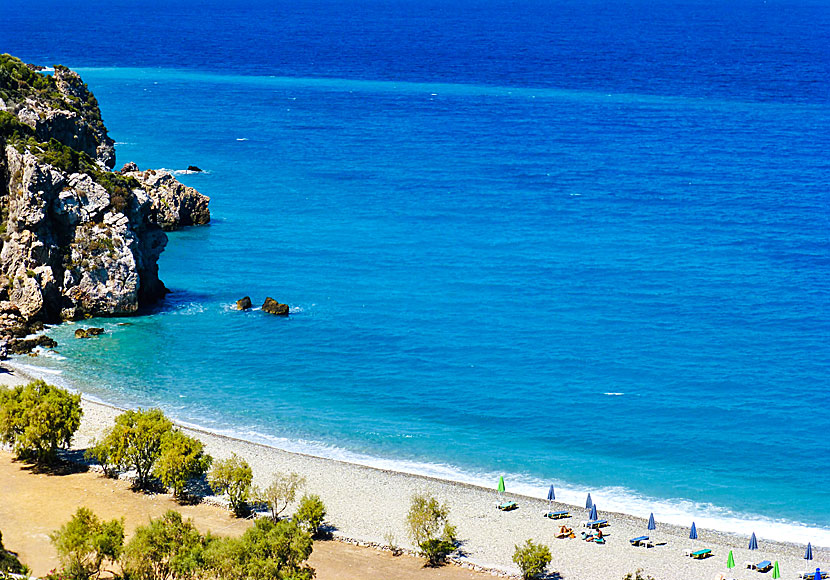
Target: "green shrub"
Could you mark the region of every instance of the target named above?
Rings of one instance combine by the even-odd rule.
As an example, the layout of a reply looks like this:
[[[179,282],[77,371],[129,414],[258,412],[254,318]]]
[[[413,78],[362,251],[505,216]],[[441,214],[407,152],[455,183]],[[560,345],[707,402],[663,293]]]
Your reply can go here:
[[[449,554],[456,549],[456,529],[448,522],[449,510],[448,504],[441,504],[434,498],[428,495],[413,495],[410,508],[407,517],[407,522],[411,539],[418,548],[422,556],[427,558],[429,565],[435,566],[443,562]]]
[[[201,477],[206,473],[213,459],[204,453],[204,448],[201,441],[188,436],[176,429],[164,435],[162,439],[160,453],[153,472],[165,486],[173,488],[175,498],[183,498],[187,487],[192,481]]]
[[[105,559],[114,562],[121,556],[124,537],[123,520],[101,521],[95,514],[85,507],[80,507],[71,519],[58,530],[49,535],[60,557],[65,570],[73,579],[82,580],[99,577]]]
[[[33,460],[38,463],[50,463],[56,459],[59,446],[68,446],[75,432],[79,428],[82,412],[80,404],[80,396],[38,380],[12,389],[0,389],[0,440],[13,445],[15,452],[19,458]]]
[[[516,545],[513,557],[513,562],[517,564],[522,573],[523,580],[530,580],[542,576],[551,560],[551,554],[549,549],[546,545],[536,544],[529,539],[522,545]]]
[[[626,574],[623,578],[623,580],[656,580],[650,575],[643,576],[643,569],[637,569],[635,572]]]
[[[208,568],[215,577],[225,580],[311,580],[316,573],[306,562],[313,549],[313,541],[310,535],[292,520],[283,520],[275,522],[269,518],[261,518],[239,538],[216,539],[209,542],[205,552],[205,560]]]
[[[272,518],[276,521],[281,513],[285,510],[289,503],[293,502],[296,496],[297,490],[305,484],[305,479],[301,476],[293,472],[286,474],[278,474],[267,488],[263,490],[256,490],[253,495],[258,502],[265,503],[271,512]]]
[[[190,520],[183,520],[180,513],[170,510],[161,517],[150,521],[148,525],[137,528],[134,535],[125,548],[121,563],[123,568],[125,577],[134,580],[162,580],[175,579],[188,580],[195,577],[205,569],[204,558],[205,539],[201,536]]]
[[[8,573],[23,574],[27,569],[18,559],[15,555],[5,550],[2,540],[2,533],[0,533],[0,573]]]
[[[95,461],[101,465],[105,476],[110,477],[117,477],[118,473],[118,466],[112,463],[110,455],[110,445],[105,441],[93,441],[93,446],[89,448],[85,451],[84,458],[88,461]]]
[[[319,529],[326,515],[326,509],[320,497],[315,494],[310,495],[304,495],[300,500],[298,508],[294,515],[294,519],[299,523],[302,528],[314,537],[318,534]]]
[[[96,447],[96,453],[104,454],[112,465],[117,465],[120,470],[135,470],[137,475],[135,485],[139,489],[146,489],[150,483],[150,477],[154,466],[160,455],[162,440],[174,427],[159,409],[144,410],[140,409],[137,411],[129,410],[116,417],[114,426],[107,431],[103,439]]]
[[[228,495],[230,507],[237,516],[244,515],[247,501],[250,495],[253,476],[252,469],[246,461],[235,454],[229,458],[215,462],[208,476],[210,486],[215,493]]]

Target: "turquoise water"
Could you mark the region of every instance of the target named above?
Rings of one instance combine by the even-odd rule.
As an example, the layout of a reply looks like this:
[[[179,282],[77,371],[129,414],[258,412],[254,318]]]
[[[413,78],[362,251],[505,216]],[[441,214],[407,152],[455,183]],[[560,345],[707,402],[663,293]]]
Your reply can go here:
[[[91,321],[110,331],[96,340],[75,341],[72,324],[52,329],[60,356],[20,360],[105,400],[127,405],[157,405],[184,421],[294,450],[487,484],[505,474],[509,489],[540,495],[554,482],[560,498],[580,504],[589,490],[601,508],[745,532],[830,545],[828,370],[830,366],[830,274],[828,212],[830,102],[815,82],[827,82],[826,68],[816,61],[828,36],[827,19],[799,4],[786,27],[759,11],[729,39],[721,31],[740,15],[681,5],[709,37],[679,57],[669,48],[683,30],[639,24],[616,41],[618,56],[587,51],[580,66],[558,45],[531,52],[532,35],[558,33],[588,18],[571,4],[552,29],[490,39],[492,60],[448,48],[447,43],[482,43],[473,26],[454,41],[439,32],[459,17],[405,4],[420,17],[399,20],[372,3],[356,19],[375,51],[347,42],[338,62],[333,37],[312,36],[302,15],[281,13],[283,34],[312,43],[292,48],[282,39],[252,49],[256,34],[233,42],[194,15],[187,26],[193,44],[176,48],[179,59],[140,51],[165,25],[146,23],[150,31],[91,52],[15,37],[21,57],[76,66],[99,100],[121,162],[179,171],[179,179],[211,196],[212,225],[174,233],[160,263],[161,277],[173,292],[165,303],[140,318]],[[247,294],[259,305],[267,295],[292,305],[289,319],[233,310],[234,301]],[[415,52],[427,23],[436,25],[435,52]],[[385,37],[381,21],[401,24],[399,44]],[[262,26],[242,12],[226,26]],[[336,10],[312,23],[336,28]],[[707,53],[717,41],[734,47],[720,56]],[[226,58],[207,59],[221,39]],[[810,36],[794,25],[811,18]],[[637,58],[624,60],[621,46],[629,46]],[[208,172],[183,174],[190,163]]]

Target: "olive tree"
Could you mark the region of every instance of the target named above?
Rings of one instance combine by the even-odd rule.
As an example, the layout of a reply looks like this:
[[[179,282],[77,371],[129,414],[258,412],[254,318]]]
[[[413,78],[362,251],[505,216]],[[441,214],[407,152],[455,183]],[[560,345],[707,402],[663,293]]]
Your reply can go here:
[[[188,485],[194,480],[204,475],[210,467],[212,460],[210,456],[204,453],[204,447],[201,441],[186,435],[178,430],[172,430],[162,437],[159,456],[155,464],[154,473],[166,487],[172,487],[176,498],[182,498]]]
[[[228,495],[230,507],[237,516],[244,514],[246,502],[250,496],[253,477],[252,469],[246,461],[235,454],[228,459],[216,461],[208,475],[209,484],[215,493]]]
[[[441,504],[434,498],[428,495],[421,495],[417,494],[412,497],[410,509],[407,516],[407,521],[410,537],[423,556],[427,558],[429,565],[435,566],[443,562],[449,554],[456,549],[456,528],[448,522],[449,510],[447,504]]]
[[[48,384],[41,380],[36,380],[24,386],[18,386],[11,389],[0,389],[0,440],[12,445],[17,456],[22,459],[30,459],[38,463],[50,463],[56,459],[58,447],[69,445],[75,432],[79,427],[82,414],[79,394],[72,394],[65,390]]]
[[[51,542],[55,546],[65,570],[72,578],[81,580],[99,577],[105,559],[114,562],[119,558],[123,548],[124,534],[123,520],[102,521],[88,508],[80,507],[68,522],[50,535]]]

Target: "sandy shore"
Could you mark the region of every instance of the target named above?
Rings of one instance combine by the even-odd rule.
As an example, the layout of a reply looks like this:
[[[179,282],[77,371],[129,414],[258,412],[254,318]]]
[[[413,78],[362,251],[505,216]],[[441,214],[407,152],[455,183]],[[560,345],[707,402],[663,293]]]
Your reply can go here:
[[[548,501],[512,495],[521,507],[513,512],[500,512],[495,508],[496,496],[494,491],[464,484],[382,470],[288,452],[199,430],[182,429],[203,441],[209,453],[218,459],[237,453],[252,465],[256,485],[266,485],[272,473],[295,471],[307,479],[305,491],[319,494],[327,506],[327,520],[335,529],[334,536],[384,545],[386,534],[392,534],[399,545],[411,548],[405,532],[405,517],[410,497],[415,493],[427,492],[450,505],[452,522],[457,526],[462,545],[460,563],[519,573],[511,559],[515,545],[529,539],[549,545],[553,556],[550,570],[569,580],[617,579],[639,567],[659,580],[692,580],[728,578],[748,579],[762,576],[744,566],[747,561],[778,560],[783,579],[792,579],[808,567],[802,557],[805,546],[768,541],[759,537],[760,549],[754,552],[747,550],[748,538],[699,528],[699,540],[688,540],[689,530],[660,523],[651,535],[659,544],[651,549],[632,547],[628,539],[646,534],[646,520],[626,515],[600,511],[600,517],[609,520],[611,526],[604,528],[607,542],[604,546],[577,539],[557,539],[553,536],[563,522],[579,531],[586,518],[584,508],[553,502],[554,511],[571,510],[572,518],[554,522],[541,516],[548,508]],[[84,419],[72,446],[83,450],[109,426],[120,409],[84,399]],[[714,555],[704,560],[693,560],[684,553],[709,547]],[[830,549],[815,549],[815,563],[830,564]],[[730,548],[738,567],[729,572],[725,565]],[[26,378],[4,373],[0,381],[15,382]],[[8,545],[12,545],[4,527],[0,525]],[[321,574],[319,578],[336,577]]]

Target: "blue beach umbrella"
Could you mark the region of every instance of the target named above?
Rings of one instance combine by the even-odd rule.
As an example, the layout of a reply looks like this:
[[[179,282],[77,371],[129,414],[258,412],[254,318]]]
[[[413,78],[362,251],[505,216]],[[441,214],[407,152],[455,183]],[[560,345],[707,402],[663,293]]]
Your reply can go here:
[[[594,521],[598,519],[597,510],[596,505],[592,503],[591,510],[589,517],[589,520]]]
[[[758,544],[756,536],[754,532],[753,532],[748,546],[749,550],[757,550],[758,548]]]
[[[588,509],[591,509],[593,505],[593,504],[590,493],[588,493],[585,506],[587,510]]]
[[[804,559],[809,561],[813,559],[812,547],[810,542],[809,541],[804,555]]]
[[[656,523],[652,512],[648,521],[648,525],[647,529],[651,531],[652,530],[656,530]]]
[[[689,538],[693,540],[699,539],[698,538],[698,536],[695,523],[694,521],[692,524]]]
[[[551,508],[551,502],[556,499],[555,498],[554,486],[552,485],[551,485],[548,491],[547,498],[549,502],[549,511]]]

